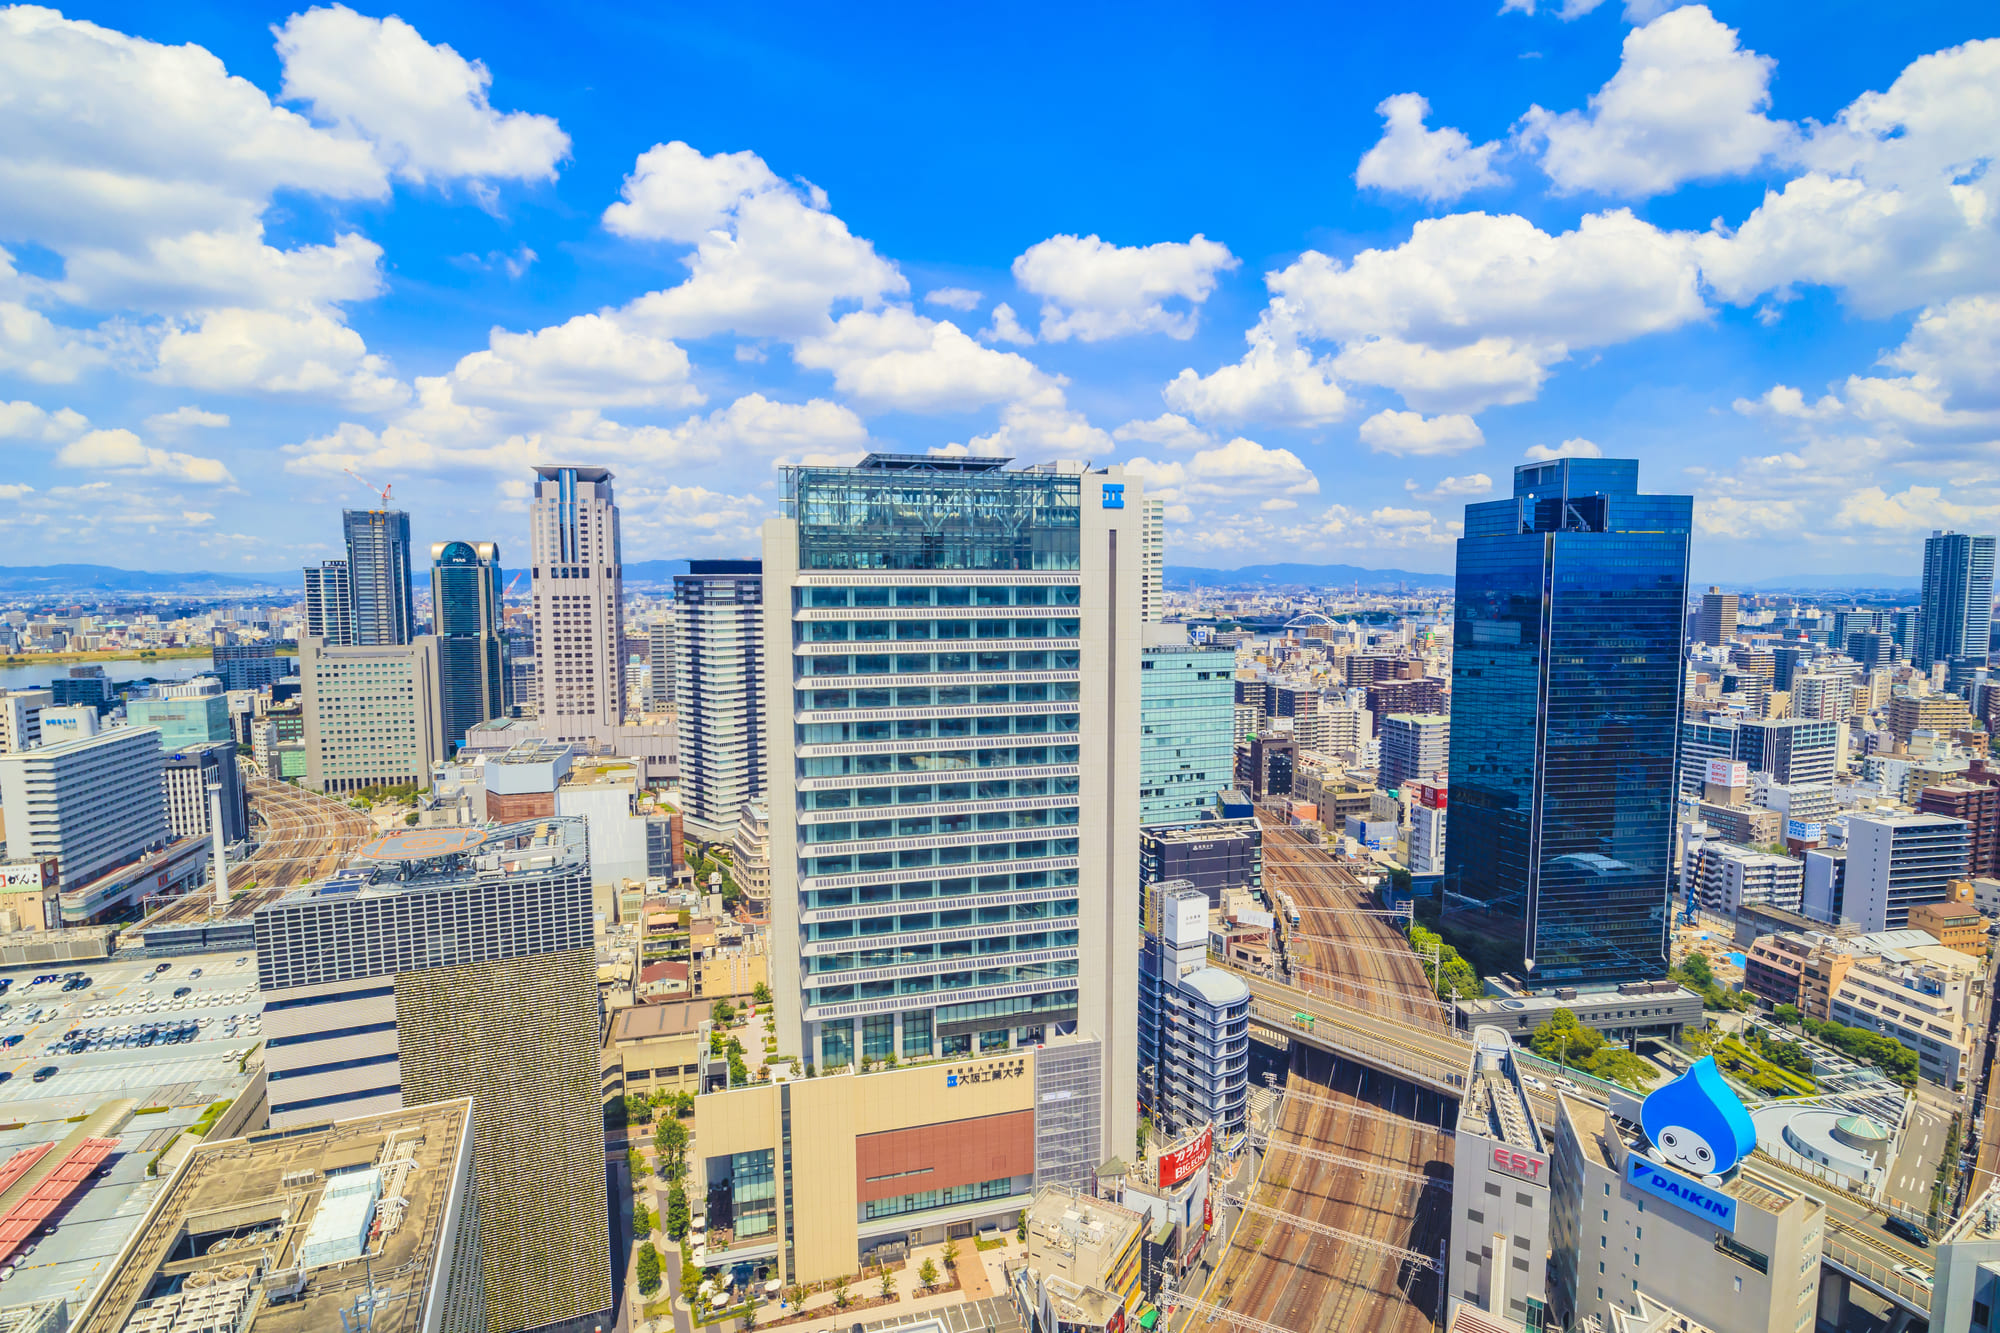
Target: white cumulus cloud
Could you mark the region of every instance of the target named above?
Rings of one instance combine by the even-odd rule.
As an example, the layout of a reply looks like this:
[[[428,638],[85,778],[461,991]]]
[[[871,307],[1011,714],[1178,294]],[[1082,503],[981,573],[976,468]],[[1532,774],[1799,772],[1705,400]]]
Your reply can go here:
[[[149,447],[133,432],[124,429],[93,430],[65,445],[56,456],[57,463],[64,466],[135,475],[153,476],[178,481],[209,485],[226,485],[234,480],[220,460]]]
[[[1013,261],[1012,271],[1021,288],[1043,298],[1039,332],[1043,341],[1096,341],[1139,333],[1158,332],[1182,340],[1192,336],[1196,326],[1196,310],[1214,290],[1220,273],[1234,270],[1241,263],[1225,246],[1196,233],[1189,242],[1162,242],[1144,246],[1117,246],[1098,237],[1060,234],[1034,245]],[[1170,309],[1166,302],[1185,301],[1185,307]]]
[[[1422,95],[1412,92],[1390,96],[1375,108],[1385,121],[1384,136],[1361,157],[1355,176],[1358,185],[1438,203],[1450,203],[1473,191],[1506,183],[1493,166],[1493,159],[1503,146],[1497,141],[1475,146],[1463,131],[1450,127],[1429,130],[1424,123],[1430,105]]]
[[[1562,458],[1600,458],[1604,456],[1601,447],[1586,439],[1574,437],[1553,446],[1539,444],[1531,446],[1522,455],[1531,461],[1550,461]]]
[[[1385,410],[1370,417],[1362,423],[1359,433],[1361,441],[1373,451],[1401,456],[1433,456],[1459,453],[1484,445],[1484,437],[1477,423],[1468,415],[1450,414],[1427,418],[1416,412]]]

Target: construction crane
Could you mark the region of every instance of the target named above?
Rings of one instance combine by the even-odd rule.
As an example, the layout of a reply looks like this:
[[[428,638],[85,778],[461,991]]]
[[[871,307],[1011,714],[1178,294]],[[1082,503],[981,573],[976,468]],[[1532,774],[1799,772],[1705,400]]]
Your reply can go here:
[[[378,489],[381,508],[388,509],[390,502],[392,484],[386,484]],[[343,471],[373,493],[378,491],[372,484],[351,468],[344,468]]]
[[[526,576],[527,570],[519,570],[509,582],[503,591],[502,598],[513,595],[521,580]]]

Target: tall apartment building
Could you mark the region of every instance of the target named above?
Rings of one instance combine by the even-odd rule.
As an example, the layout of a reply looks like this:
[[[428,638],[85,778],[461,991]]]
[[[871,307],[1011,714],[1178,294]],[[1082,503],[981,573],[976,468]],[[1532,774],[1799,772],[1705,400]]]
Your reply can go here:
[[[353,620],[353,642],[361,647],[409,644],[416,630],[412,584],[409,517],[404,511],[386,510],[343,510],[343,525],[347,549],[347,572]]]
[[[799,467],[788,474],[788,514],[764,529],[766,691],[771,770],[772,970],[780,1045],[828,1069],[883,1058],[1002,1052],[1077,1031],[1102,1042],[1103,1143],[1130,1143],[1136,1122],[1136,961],[1139,950],[1140,484],[1117,469],[1086,473],[1069,464],[1010,470],[1005,459],[873,454],[853,468]]]
[[[623,650],[622,555],[618,512],[609,468],[592,466],[547,465],[535,467],[537,479],[530,515],[538,715],[547,739],[609,750],[613,730],[623,721],[625,685]]]
[[[277,656],[275,643],[216,644],[211,650],[214,671],[226,691],[254,691],[285,679],[290,672],[291,662]]]
[[[648,662],[648,684],[646,706],[648,712],[665,712],[674,708],[677,668],[676,623],[671,613],[667,618],[647,626]]]
[[[1918,729],[1931,730],[1944,736],[1955,730],[1972,728],[1975,724],[1965,701],[1957,696],[1940,693],[1915,694],[1899,690],[1888,701],[1889,731],[1896,739],[1907,743]]]
[[[1829,721],[1794,717],[1781,719],[1745,719],[1738,723],[1735,758],[1747,763],[1752,773],[1767,773],[1783,785],[1833,782],[1840,739],[1839,724]]]
[[[33,688],[0,691],[0,752],[11,753],[35,748],[42,743],[40,715],[43,710],[54,706],[54,694],[48,689]]]
[[[237,843],[248,835],[247,795],[240,773],[234,740],[181,748],[164,756],[163,791],[169,832],[173,838],[208,837],[212,828],[211,786],[219,790],[225,843]]]
[[[1164,613],[1164,566],[1165,548],[1164,525],[1164,501],[1149,498],[1142,503],[1142,552],[1141,619],[1147,623],[1160,623]]]
[[[1452,828],[1446,854],[1446,902],[1481,905],[1466,922],[1516,950],[1531,982],[1619,982],[1656,978],[1665,972],[1668,899],[1673,868],[1676,756],[1680,720],[1691,497],[1638,493],[1636,461],[1566,459],[1515,468],[1513,497],[1469,506],[1457,553],[1450,780]]]
[[[1739,595],[1731,593],[1724,593],[1717,587],[1711,586],[1703,596],[1696,616],[1695,637],[1698,642],[1714,646],[1728,643],[1736,634],[1739,609]]]
[[[1380,734],[1381,744],[1378,784],[1383,790],[1398,789],[1412,782],[1434,782],[1443,776],[1449,768],[1450,720],[1448,715],[1395,713],[1383,717]]]
[[[1185,643],[1146,647],[1140,654],[1140,819],[1143,826],[1194,821],[1233,780],[1234,651],[1200,648]]]
[[[762,563],[756,561],[703,560],[690,562],[689,574],[675,576],[675,704],[681,786],[687,823],[702,837],[730,837],[744,803],[764,796],[768,783],[765,670],[771,649],[766,644]]]
[[[1415,783],[1415,796],[1410,805],[1411,827],[1409,842],[1409,869],[1412,875],[1421,876],[1443,875],[1445,868],[1445,851],[1447,844],[1448,802],[1449,789],[1444,783]]]
[[[356,643],[352,599],[347,560],[328,560],[315,567],[309,566],[303,570],[306,614],[305,636],[319,639],[331,645],[346,646]]]
[[[9,862],[39,862],[54,858],[59,864],[61,890],[69,892],[169,841],[163,794],[163,758],[159,731],[150,727],[122,727],[91,736],[0,755],[0,809],[4,810],[6,858]]]
[[[368,846],[334,879],[288,894],[256,912],[257,966],[267,1031],[266,1064],[272,1128],[279,1131],[466,1097],[473,1099],[473,1166],[487,1329],[502,1333],[551,1328],[588,1331],[612,1306],[589,860],[582,820],[556,818],[483,829],[394,833]]]
[[[1975,877],[2000,877],[2000,787],[1964,781],[1951,781],[1924,788],[1916,805],[1920,813],[1944,816],[1962,821],[1967,827],[1968,849],[1968,875]]]
[[[1218,1137],[1239,1133],[1247,1124],[1249,987],[1237,974],[1208,966],[1209,895],[1186,881],[1168,881],[1149,886],[1146,931],[1139,962],[1138,1046],[1137,1059],[1141,1096],[1153,1121],[1170,1137],[1178,1137],[1211,1123]]]
[[[1855,923],[1867,932],[1906,928],[1911,905],[1948,899],[1952,880],[1965,878],[1970,848],[1969,830],[1965,821],[1936,814],[1857,814],[1849,814],[1841,920]]]
[[[1922,600],[1911,657],[1913,665],[1926,671],[1934,663],[1968,657],[1984,662],[1990,649],[1996,538],[1935,530],[1925,543]]]
[[[453,755],[472,726],[511,714],[512,698],[500,620],[501,557],[496,543],[452,541],[432,545],[432,609],[438,673],[437,695],[440,720],[440,756]]]
[[[405,645],[335,647],[309,637],[301,642],[299,654],[307,787],[323,792],[350,792],[373,786],[428,786],[431,764],[444,753],[437,700],[436,637],[424,635]]]

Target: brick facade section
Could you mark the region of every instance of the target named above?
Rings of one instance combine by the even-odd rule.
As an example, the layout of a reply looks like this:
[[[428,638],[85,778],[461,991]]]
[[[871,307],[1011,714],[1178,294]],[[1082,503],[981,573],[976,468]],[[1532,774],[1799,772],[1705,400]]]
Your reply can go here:
[[[1035,1169],[1033,1112],[1026,1110],[960,1121],[950,1121],[859,1136],[856,1141],[858,1199],[865,1203],[922,1191],[976,1183],[1012,1176],[1032,1175]]]
[[[555,801],[553,791],[509,794],[489,791],[486,796],[487,816],[491,822],[507,823],[555,817]]]

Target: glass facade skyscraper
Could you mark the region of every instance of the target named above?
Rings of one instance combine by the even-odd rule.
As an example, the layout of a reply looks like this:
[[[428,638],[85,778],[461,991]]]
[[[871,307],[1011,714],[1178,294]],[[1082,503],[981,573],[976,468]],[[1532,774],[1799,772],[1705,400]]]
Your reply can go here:
[[[509,715],[512,702],[500,622],[501,560],[496,543],[452,541],[432,545],[432,588],[439,677],[438,697],[444,753],[447,758],[463,741],[469,729],[485,721]]]
[[[1232,785],[1234,774],[1234,650],[1171,645],[1146,648],[1141,655],[1140,820],[1146,826],[1192,822],[1200,817],[1216,792]]]
[[[1458,542],[1450,755],[1451,829],[1446,853],[1445,910],[1455,923],[1500,941],[1529,984],[1595,984],[1654,978],[1665,973],[1692,498],[1639,493],[1633,460],[1562,459],[1516,468],[1512,498],[1467,506],[1464,537]]]
[[[1935,532],[1926,540],[1921,608],[1911,657],[1914,666],[1927,670],[1934,662],[1971,658],[1983,665],[1988,655],[1991,635],[1996,538],[1950,532]]]
[[[1129,1141],[1136,1118],[1136,1001],[1142,500],[1137,482],[1068,464],[1010,471],[1003,460],[873,454],[856,468],[802,467],[788,472],[788,516],[766,524],[763,567],[773,932],[779,1044],[823,1068],[998,1051],[1077,1031],[1101,1039],[1105,1142]]]
[[[343,511],[344,530],[348,554],[347,571],[352,621],[352,644],[356,646],[388,646],[410,644],[416,628],[411,583],[410,530],[407,512],[386,510]]]

